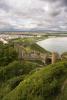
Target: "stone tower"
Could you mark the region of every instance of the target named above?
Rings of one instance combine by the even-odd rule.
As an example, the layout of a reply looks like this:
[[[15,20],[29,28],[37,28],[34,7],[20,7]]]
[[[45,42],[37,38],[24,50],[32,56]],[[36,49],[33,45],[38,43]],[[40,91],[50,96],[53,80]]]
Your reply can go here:
[[[52,64],[54,64],[57,60],[58,58],[59,60],[59,56],[56,52],[52,52]]]

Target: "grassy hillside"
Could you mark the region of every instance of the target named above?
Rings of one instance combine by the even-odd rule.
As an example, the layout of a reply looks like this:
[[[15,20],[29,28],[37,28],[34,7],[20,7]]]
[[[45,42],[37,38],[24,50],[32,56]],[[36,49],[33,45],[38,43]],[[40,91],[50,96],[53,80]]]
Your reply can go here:
[[[34,71],[40,67],[37,63],[33,62],[25,61],[21,62],[17,61],[13,61],[13,62],[9,64],[6,66],[0,68],[0,100],[1,100],[4,95],[8,93],[16,87],[28,74],[32,74],[30,72],[33,70]]]
[[[48,52],[36,44],[37,41],[43,38],[46,39],[43,37],[32,37],[30,38],[25,38],[21,39],[21,38],[13,40],[14,41],[10,41],[13,42],[15,44],[19,44],[23,46],[26,51],[27,49],[29,53],[30,52],[33,50],[38,51],[43,53]]]
[[[21,82],[20,83],[18,86],[6,95],[5,96],[2,100],[55,100],[60,93],[61,93],[61,89],[65,80],[67,79],[67,62],[60,62],[53,65],[50,65],[45,68],[41,68],[40,70],[36,71],[27,77]],[[67,97],[66,94],[65,96]],[[63,98],[65,97],[61,97]],[[63,100],[65,99],[61,99]]]

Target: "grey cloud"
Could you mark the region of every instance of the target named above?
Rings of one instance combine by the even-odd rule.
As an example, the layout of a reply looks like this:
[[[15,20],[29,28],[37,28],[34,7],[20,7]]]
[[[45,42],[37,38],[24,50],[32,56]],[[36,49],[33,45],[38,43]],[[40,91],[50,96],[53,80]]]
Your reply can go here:
[[[3,1],[5,0],[1,1],[0,2],[0,9],[2,9],[6,11],[9,11],[10,8],[8,4]]]
[[[42,9],[38,8],[34,8],[30,10],[30,13],[34,12],[32,13],[34,14],[43,14],[45,11]]]
[[[55,11],[57,12],[53,12],[50,14],[54,17],[55,15],[55,17],[59,15],[61,12],[62,11]]]
[[[58,6],[67,6],[67,0],[39,0],[44,2],[47,1],[45,2],[55,3],[59,2],[61,4]]]
[[[30,4],[29,8],[26,6],[24,6],[28,8],[25,8],[24,10],[23,5],[18,8],[17,7],[15,8],[11,6],[9,6],[8,2],[3,2],[8,0],[1,0],[0,3],[0,10],[2,10],[6,12],[6,15],[3,15],[3,13],[0,13],[0,21],[1,19],[1,15],[3,16],[0,25],[1,27],[1,25],[4,26],[5,29],[19,29],[20,26],[22,30],[30,26],[32,28],[33,26],[33,29],[35,24],[36,28],[49,29],[63,30],[65,29],[66,31],[67,25],[67,5],[66,7],[67,3],[67,0],[31,0],[31,6]],[[46,2],[47,3],[49,4],[48,8],[47,6]],[[44,8],[46,5],[46,10],[44,10]],[[20,2],[22,1],[20,0],[16,0]],[[10,16],[7,15],[9,14]],[[26,2],[28,2],[27,0]],[[7,12],[8,10],[8,14]]]
[[[55,8],[51,14],[54,18],[55,17],[61,14],[62,13],[62,9],[60,8]]]
[[[67,6],[67,0],[64,0],[62,1],[64,6]]]
[[[44,1],[55,2],[59,0],[42,0],[40,1]]]

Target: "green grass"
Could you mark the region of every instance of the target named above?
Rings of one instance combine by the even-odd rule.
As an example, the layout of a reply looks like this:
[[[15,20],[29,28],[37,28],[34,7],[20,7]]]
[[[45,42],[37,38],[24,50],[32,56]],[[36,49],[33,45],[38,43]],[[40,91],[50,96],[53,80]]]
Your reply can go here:
[[[59,94],[63,83],[67,77],[67,62],[60,62],[53,65],[50,65],[45,68],[43,68],[33,73],[31,74],[33,75],[30,75],[21,82],[20,83],[15,89],[5,96],[2,100],[55,100],[56,96]]]
[[[1,66],[0,73],[0,83],[2,81],[6,81],[6,80],[11,78],[17,76],[25,74],[29,74],[30,71],[37,68],[38,67],[40,66],[37,64],[38,63],[27,61],[22,61],[24,62],[17,61],[13,61],[13,62],[6,66],[2,68]]]
[[[58,98],[60,100],[67,100],[67,79],[66,79],[62,86],[63,88],[63,89],[59,95]]]
[[[6,82],[2,83],[2,85],[0,87],[0,100],[4,97],[2,96],[4,96],[10,92],[14,89],[16,88],[16,85],[17,87],[19,83],[24,79],[26,75],[19,75],[21,76],[17,76],[5,81]]]
[[[36,44],[36,41],[40,40],[41,38],[42,40],[42,37],[38,38],[39,37],[31,37],[29,38],[25,38],[21,39],[21,38],[11,41],[14,42],[16,44],[21,44],[27,51],[28,49],[28,53],[32,51],[33,50],[38,51],[42,53],[44,53],[48,52]]]
[[[36,62],[25,61],[21,62],[17,61],[13,61],[13,62],[6,66],[0,68],[0,98],[1,100],[3,96],[8,93],[18,85],[29,73],[30,75],[32,70],[32,74],[35,70],[36,69],[38,69],[40,67],[39,64],[35,63]]]
[[[63,92],[63,93],[60,98],[62,99],[60,100],[67,100],[67,83],[65,87],[65,88]]]
[[[47,51],[39,46],[35,43],[34,42],[31,46],[31,49],[38,51],[42,53],[47,53]]]

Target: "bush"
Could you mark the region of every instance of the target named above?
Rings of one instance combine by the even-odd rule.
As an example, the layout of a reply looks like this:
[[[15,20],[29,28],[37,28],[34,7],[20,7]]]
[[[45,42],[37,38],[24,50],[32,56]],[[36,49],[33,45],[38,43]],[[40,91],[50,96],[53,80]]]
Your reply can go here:
[[[5,81],[13,77],[26,74],[29,74],[30,70],[31,72],[32,70],[37,68],[38,67],[40,66],[38,64],[27,61],[25,61],[21,63],[18,61],[13,61],[13,62],[6,66],[0,69],[0,83],[3,81]]]
[[[0,87],[0,100],[7,94],[18,86],[21,81],[23,81],[23,80],[25,76],[26,75],[21,75],[16,77],[15,77],[8,80],[4,83],[2,83],[2,85]]]
[[[0,42],[0,66],[4,66],[7,65],[13,61],[18,59],[18,54],[14,48],[13,45],[7,44],[1,44]]]
[[[29,74],[31,75],[31,71],[33,73],[34,70],[35,72],[35,69],[39,68],[39,65],[38,64],[34,62],[34,63],[29,61],[25,61],[21,62],[17,61],[13,61],[13,62],[6,66],[0,68],[0,99],[2,99],[4,95],[8,93],[15,88],[17,88],[15,87],[19,85],[19,84],[24,78],[25,77]]]

